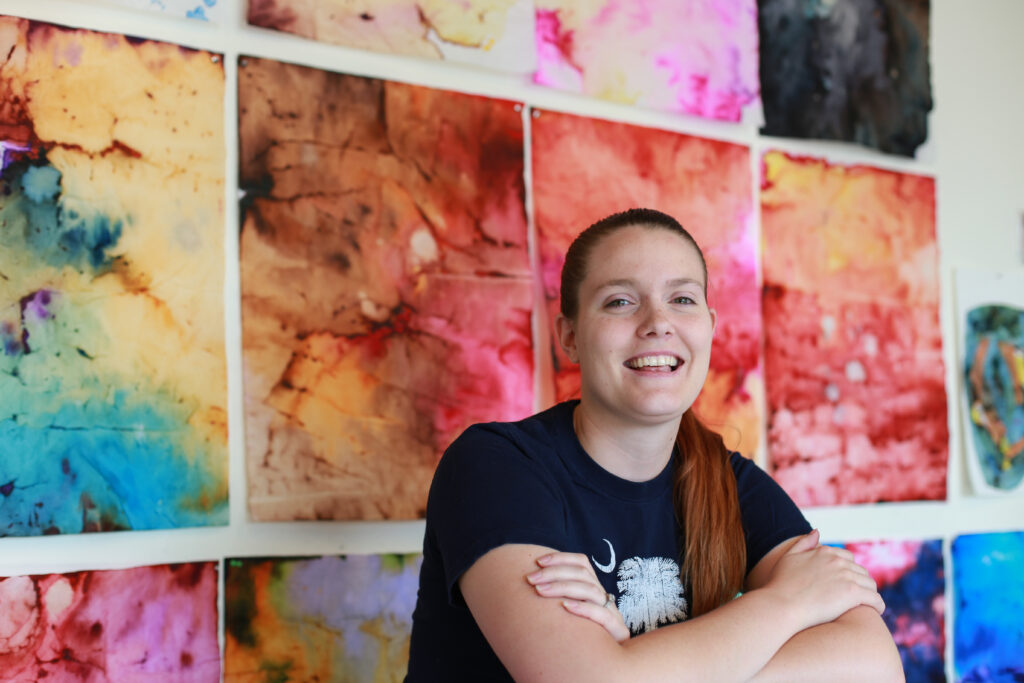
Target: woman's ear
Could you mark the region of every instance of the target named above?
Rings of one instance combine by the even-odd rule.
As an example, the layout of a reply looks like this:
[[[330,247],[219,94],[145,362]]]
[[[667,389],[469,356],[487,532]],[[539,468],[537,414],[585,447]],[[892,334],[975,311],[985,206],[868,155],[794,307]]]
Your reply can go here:
[[[712,327],[712,337],[716,328],[717,320],[717,313],[715,309],[711,308],[709,311],[711,317]]]
[[[555,323],[555,331],[561,347],[571,362],[578,363],[578,355],[576,347],[576,343],[575,332],[571,321],[560,313],[556,318]]]

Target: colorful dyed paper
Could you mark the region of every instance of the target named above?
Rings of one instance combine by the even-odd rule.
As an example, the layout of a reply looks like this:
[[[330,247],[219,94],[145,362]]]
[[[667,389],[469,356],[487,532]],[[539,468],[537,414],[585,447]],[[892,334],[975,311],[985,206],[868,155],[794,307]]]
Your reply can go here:
[[[885,604],[883,619],[892,634],[900,654],[907,683],[930,683],[945,680],[945,575],[941,540],[922,541],[888,541],[847,543],[844,547],[853,553],[855,561],[867,569],[876,583]]]
[[[533,46],[534,16],[531,0],[362,0],[251,0],[248,4],[248,22],[252,25],[293,34],[327,43],[392,54],[469,63],[476,66],[527,74],[534,69]]]
[[[728,121],[740,121],[743,107],[755,100],[758,93],[758,55],[757,10],[755,0],[646,0],[642,2],[622,2],[618,0],[536,0],[537,70],[533,79],[538,84],[632,105]]]
[[[800,506],[934,499],[945,498],[948,438],[939,305],[934,181],[929,178],[859,166],[830,165],[824,161],[769,152],[763,157],[762,205],[765,349],[765,377],[768,401],[768,452],[772,474]]]
[[[399,683],[407,673],[413,609],[416,601],[421,555],[351,555],[338,557],[272,559],[254,558],[227,560],[225,587],[225,680],[233,682],[277,680]]]
[[[958,318],[961,330],[961,351],[963,394],[961,405],[964,428],[967,433],[966,454],[969,474],[974,491],[981,494],[1024,493],[1024,347],[1024,278],[1023,274],[959,270],[956,277]]]
[[[709,269],[709,299],[718,314],[709,375],[696,409],[707,424],[723,434],[728,445],[752,457],[757,450],[763,412],[760,396],[763,390],[759,356],[761,329],[756,243],[752,221],[749,149],[738,145],[657,130],[546,111],[534,111],[531,135],[533,192],[541,272],[550,330],[554,330],[559,304],[560,273],[566,249],[577,234],[599,218],[633,207],[655,208],[674,216],[691,232],[703,250]],[[579,394],[579,369],[568,360],[551,334],[556,396],[560,400]]]
[[[160,13],[170,17],[194,19],[204,21],[218,22],[223,19],[227,0],[105,0],[121,6],[142,10]]]
[[[50,534],[226,524],[228,518],[226,386],[223,309],[223,69],[218,55],[167,44],[0,17],[0,90],[5,104],[0,112],[0,344],[0,536]]]
[[[115,570],[0,578],[0,680],[12,683],[36,681],[151,681],[155,683],[215,683],[220,680],[220,652],[218,643],[217,570],[213,561]]]
[[[1014,683],[1024,679],[1024,662],[1022,646],[1024,642],[1024,580],[1024,531],[959,536],[952,543],[952,556],[954,579],[954,610],[953,655],[956,680],[965,683]]]
[[[930,81],[929,50],[930,0],[849,0],[806,2],[799,0],[762,0],[758,2],[760,35],[760,81],[765,123],[762,132],[769,135],[846,141],[909,157],[928,137],[928,114],[933,106]]]
[[[533,408],[532,288],[526,244],[521,113],[514,103],[332,73],[245,57],[239,71],[242,205],[241,268],[248,474],[250,511],[257,520],[413,518],[424,515],[427,490],[439,455],[463,429],[475,422],[522,418]]]

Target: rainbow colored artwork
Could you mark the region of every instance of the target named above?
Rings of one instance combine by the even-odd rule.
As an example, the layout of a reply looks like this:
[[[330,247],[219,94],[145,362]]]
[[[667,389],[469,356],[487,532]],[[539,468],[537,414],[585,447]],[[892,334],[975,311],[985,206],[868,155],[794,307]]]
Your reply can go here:
[[[757,6],[755,0],[646,0],[642,2],[623,2],[619,0],[536,0],[537,69],[533,79],[538,84],[632,105],[728,121],[740,121],[743,107],[755,100],[759,92]]]
[[[697,405],[698,415],[724,436],[728,445],[753,458],[757,450],[763,414],[760,398],[763,388],[759,356],[761,329],[756,243],[749,186],[750,158],[747,147],[670,132],[545,111],[533,111],[531,147],[535,214],[542,281],[551,331],[557,314],[561,271],[565,251],[576,235],[597,219],[635,206],[654,208],[675,216],[694,236],[704,251],[709,270],[709,301],[718,314],[710,373]],[[564,399],[578,394],[580,376],[551,335],[556,399]]]
[[[893,636],[900,654],[907,683],[945,682],[945,577],[941,539],[922,541],[887,541],[847,543],[844,547],[852,552],[856,561],[867,569],[877,585],[886,607],[882,617]]]
[[[967,535],[957,537],[952,543],[954,617],[953,646],[955,680],[962,683],[1014,683],[1024,680],[1024,587],[1024,531]]]
[[[912,156],[928,135],[928,115],[933,106],[929,64],[930,6],[929,0],[858,0],[799,2],[792,0],[759,0],[759,17],[761,97],[765,121],[762,133],[777,136],[849,141],[897,155]]]
[[[415,57],[463,62],[498,70],[525,73],[533,71],[533,4],[530,0],[345,0],[251,0],[248,4],[248,21],[251,25],[284,32],[327,43],[367,50]]]
[[[265,60],[242,58],[239,74],[242,203],[241,266],[249,505],[256,520],[325,519],[410,519],[424,515],[428,486],[441,453],[454,437],[473,422],[524,418],[533,408],[532,283],[527,254],[521,112],[515,103],[338,74]]]
[[[964,393],[963,410],[965,428],[969,431],[966,452],[968,468],[974,491],[985,494],[1024,493],[1024,275],[1011,272],[982,272],[957,270],[957,305],[961,328]]]
[[[217,566],[214,561],[113,570],[0,578],[0,680],[11,683],[27,683],[31,681],[146,681],[156,683],[215,683],[220,680],[220,651],[218,643]]]
[[[400,683],[408,668],[409,644],[421,555],[380,555],[307,558],[250,558],[226,560],[225,586],[225,682],[238,683],[273,681],[336,681],[340,683]]]
[[[161,43],[0,17],[0,86],[5,104],[0,113],[0,345],[0,537],[226,524],[228,519],[226,385],[223,310],[224,75],[220,56]]]
[[[861,166],[840,166],[770,151],[763,157],[762,207],[765,349],[765,378],[768,402],[768,453],[772,474],[800,506],[915,500],[940,500],[945,497],[948,442],[946,400],[939,315],[938,261],[935,228],[935,188],[933,179]]]

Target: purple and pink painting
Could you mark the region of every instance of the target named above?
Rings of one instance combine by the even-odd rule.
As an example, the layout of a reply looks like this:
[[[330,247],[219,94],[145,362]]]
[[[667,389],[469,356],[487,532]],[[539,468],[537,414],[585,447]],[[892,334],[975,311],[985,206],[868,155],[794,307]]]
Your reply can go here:
[[[887,541],[846,543],[844,547],[852,552],[856,561],[867,569],[877,585],[886,607],[882,617],[897,643],[907,683],[936,683],[945,681],[945,574],[941,540],[921,541]]]
[[[931,178],[865,167],[832,165],[824,161],[770,152],[764,156],[761,201],[764,277],[765,372],[768,403],[768,447],[770,472],[800,506],[917,500],[940,500],[945,497],[948,442],[946,399],[939,317],[938,259],[935,228],[935,186]]]
[[[533,79],[538,84],[637,106],[728,121],[740,121],[743,108],[758,96],[758,37],[756,0],[645,0],[641,3],[612,0],[577,2],[570,0],[536,0],[537,70]]]
[[[522,418],[533,409],[532,282],[527,252],[521,106],[511,102],[339,74],[261,59],[242,58],[239,73],[240,174],[242,190],[241,281],[249,504],[253,519],[410,519],[424,515],[427,490],[440,454],[463,429],[475,422]]]
[[[223,302],[224,70],[218,55],[165,43],[0,17],[0,154],[0,502],[0,537],[227,524],[227,400]]]
[[[113,570],[0,578],[0,682],[25,683],[32,681],[151,681],[155,683],[216,683],[220,678],[220,652],[218,643],[217,570],[214,561]]]
[[[747,147],[687,135],[547,111],[534,110],[531,141],[533,192],[542,283],[551,331],[559,306],[560,273],[566,249],[577,234],[599,218],[636,206],[661,210],[677,218],[702,247],[709,269],[708,298],[718,315],[710,372],[697,405],[698,415],[725,437],[727,445],[753,458],[757,450],[762,420],[762,377],[759,359],[761,328],[756,244],[750,183],[750,155]],[[552,335],[551,346],[554,362],[555,398],[562,400],[579,394],[579,369],[569,361]]]

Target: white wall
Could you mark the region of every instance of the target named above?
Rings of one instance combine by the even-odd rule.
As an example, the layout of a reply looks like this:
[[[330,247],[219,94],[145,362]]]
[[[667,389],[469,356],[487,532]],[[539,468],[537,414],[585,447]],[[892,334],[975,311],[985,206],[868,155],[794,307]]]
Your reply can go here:
[[[1024,130],[1019,117],[1024,108],[1024,43],[1019,36],[1024,20],[1024,3],[1019,0],[932,0],[932,55],[934,107],[930,139],[914,161],[890,157],[851,146],[758,137],[756,123],[726,124],[629,108],[534,87],[521,77],[505,76],[453,64],[411,60],[317,44],[293,37],[244,27],[244,0],[228,0],[226,20],[220,25],[211,25],[82,0],[1,0],[0,13],[162,40],[224,53],[226,70],[225,125],[227,146],[226,187],[226,294],[230,437],[230,527],[0,539],[0,575],[121,567],[245,555],[366,553],[419,551],[422,542],[423,522],[301,523],[249,523],[246,512],[237,250],[236,188],[237,184],[236,56],[250,54],[350,73],[519,100],[536,106],[724,139],[750,146],[755,154],[774,148],[934,176],[937,180],[938,232],[942,286],[942,317],[950,425],[949,494],[946,502],[901,503],[809,509],[807,515],[831,541],[890,538],[952,538],[959,533],[1024,529],[1024,498],[981,499],[971,496],[963,459],[964,433],[958,412],[960,384],[954,309],[953,270],[959,267],[1021,269],[1024,258]]]

